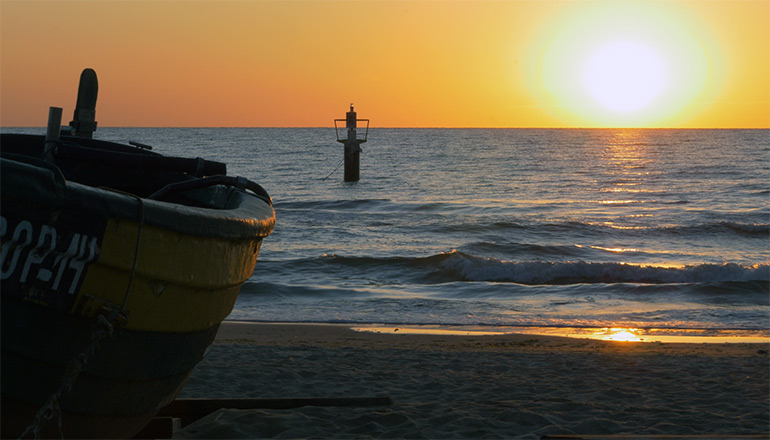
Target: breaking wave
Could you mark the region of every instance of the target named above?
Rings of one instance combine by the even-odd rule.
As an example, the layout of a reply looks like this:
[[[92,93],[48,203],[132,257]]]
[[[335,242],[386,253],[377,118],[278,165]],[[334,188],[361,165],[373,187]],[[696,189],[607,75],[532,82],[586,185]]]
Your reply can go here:
[[[538,261],[524,262],[508,261],[495,258],[475,256],[457,251],[453,251],[444,255],[440,264],[443,269],[455,273],[458,278],[469,281],[511,282],[525,284],[564,284],[587,283],[705,283],[759,281],[770,281],[770,264],[764,263],[748,266],[734,263],[716,264],[702,264],[675,268],[602,262],[556,262]]]
[[[287,275],[301,273],[303,277],[295,279],[294,283],[320,281],[335,273],[343,284],[353,279],[364,280],[371,285],[406,284],[421,285],[454,282],[498,282],[534,285],[599,284],[626,283],[655,284],[679,284],[753,282],[770,282],[770,262],[749,265],[734,263],[704,263],[675,267],[671,267],[613,262],[569,261],[547,261],[543,260],[523,261],[506,260],[501,258],[480,256],[457,250],[424,257],[359,257],[330,254],[312,258],[279,262],[260,261],[261,268],[280,278]]]

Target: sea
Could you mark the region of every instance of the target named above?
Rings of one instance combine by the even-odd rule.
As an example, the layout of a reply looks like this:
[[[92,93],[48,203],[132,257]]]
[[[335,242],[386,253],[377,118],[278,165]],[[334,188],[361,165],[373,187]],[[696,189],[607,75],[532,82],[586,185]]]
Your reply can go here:
[[[360,155],[360,181],[343,182],[343,147],[332,128],[99,128],[94,137],[121,142],[138,141],[165,155],[206,158],[227,163],[228,172],[260,183],[273,198],[277,221],[273,234],[265,239],[253,275],[243,286],[229,320],[369,325],[485,329],[640,329],[648,334],[757,335],[770,338],[770,129],[555,129],[369,128]],[[44,133],[44,128],[6,129],[1,131]]]

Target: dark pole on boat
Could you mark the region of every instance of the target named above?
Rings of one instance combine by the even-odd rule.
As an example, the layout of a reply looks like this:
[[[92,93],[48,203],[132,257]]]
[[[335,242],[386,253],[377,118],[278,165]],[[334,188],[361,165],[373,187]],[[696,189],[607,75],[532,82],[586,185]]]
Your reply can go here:
[[[62,108],[56,107],[50,107],[49,112],[45,140],[43,150],[40,156],[43,160],[52,161],[54,160],[55,147],[59,139],[61,130]]]
[[[73,121],[69,122],[73,130],[73,135],[86,138],[92,138],[93,133],[96,129],[97,123],[95,119],[95,109],[98,92],[98,82],[96,74],[94,70],[90,68],[85,68],[81,74],[78,91],[76,107],[74,112]]]
[[[346,113],[346,118],[347,138],[343,140],[338,138],[338,142],[344,143],[344,182],[351,182],[358,181],[360,177],[360,153],[361,151],[360,144],[366,142],[366,136],[368,133],[368,119],[360,119],[367,122],[367,132],[362,139],[357,137],[357,123],[359,120],[352,104],[350,105],[350,111]],[[337,121],[342,120],[335,120],[335,126]]]

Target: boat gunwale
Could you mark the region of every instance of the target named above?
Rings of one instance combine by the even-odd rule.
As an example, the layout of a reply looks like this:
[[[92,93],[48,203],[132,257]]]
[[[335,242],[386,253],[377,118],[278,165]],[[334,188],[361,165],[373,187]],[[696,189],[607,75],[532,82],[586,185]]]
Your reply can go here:
[[[105,218],[116,218],[135,221],[188,235],[226,239],[251,239],[257,237],[266,237],[271,233],[275,223],[275,210],[257,196],[235,188],[230,188],[229,208],[221,209],[187,206],[178,203],[149,199],[107,188],[100,188],[65,180],[64,185],[63,203],[51,203],[51,195],[41,193],[38,200],[15,198],[13,192],[14,186],[23,185],[24,176],[7,175],[4,171],[2,181],[2,193],[3,203],[36,204],[47,204],[49,209],[81,209],[85,212],[91,212]],[[19,161],[8,157],[2,157],[0,160],[20,163],[31,167],[42,168],[37,165]]]

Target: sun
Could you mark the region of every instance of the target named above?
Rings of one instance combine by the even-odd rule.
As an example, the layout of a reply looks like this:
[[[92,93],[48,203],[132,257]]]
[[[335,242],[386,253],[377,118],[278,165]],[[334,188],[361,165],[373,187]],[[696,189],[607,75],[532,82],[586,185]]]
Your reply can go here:
[[[592,2],[572,2],[560,7],[532,39],[527,56],[532,61],[528,66],[528,86],[543,108],[562,125],[585,127],[657,127],[682,125],[718,95],[717,81],[722,77],[722,68],[711,62],[718,50],[691,17],[669,3],[638,1],[598,1]]]
[[[617,40],[600,45],[589,54],[584,63],[582,70],[582,81],[587,92],[595,101],[608,110],[621,113],[635,112],[643,109],[655,101],[664,89],[667,73],[662,57],[649,45],[635,41],[625,40]]]

